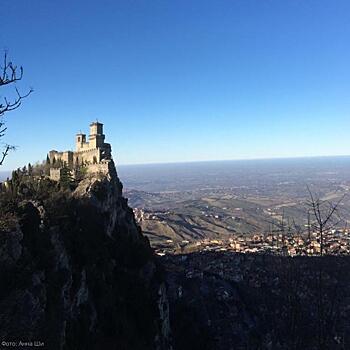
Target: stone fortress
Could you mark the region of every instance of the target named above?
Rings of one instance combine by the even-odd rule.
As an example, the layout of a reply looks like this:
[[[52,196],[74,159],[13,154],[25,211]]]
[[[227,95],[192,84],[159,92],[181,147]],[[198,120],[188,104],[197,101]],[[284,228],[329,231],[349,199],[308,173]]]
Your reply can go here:
[[[103,133],[103,124],[98,122],[92,122],[90,125],[90,134],[87,142],[86,134],[80,132],[76,136],[76,151],[69,151],[59,152],[55,150],[51,150],[48,155],[50,163],[50,177],[52,180],[59,181],[64,167],[68,167],[72,172],[74,177],[75,170],[82,167],[86,168],[87,173],[107,173],[112,161],[111,150],[111,146],[109,143],[105,143],[105,136]]]

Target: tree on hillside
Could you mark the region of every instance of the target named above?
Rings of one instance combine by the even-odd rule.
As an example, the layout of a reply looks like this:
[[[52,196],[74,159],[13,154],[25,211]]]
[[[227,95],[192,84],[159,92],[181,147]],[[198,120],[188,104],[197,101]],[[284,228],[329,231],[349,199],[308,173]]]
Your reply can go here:
[[[72,173],[72,171],[68,168],[66,164],[63,164],[63,166],[61,170],[60,184],[62,188],[67,189],[71,188],[71,187],[74,183],[74,179]]]
[[[1,102],[0,100],[0,140],[5,134],[7,129],[4,118],[6,112],[12,111],[18,108],[21,104],[23,99],[32,93],[33,90],[31,89],[25,94],[21,94],[16,86],[16,82],[21,80],[23,76],[23,67],[21,66],[19,67],[12,62],[8,60],[7,52],[5,52],[2,66],[0,66],[0,84],[1,92],[7,86],[12,85],[14,86],[15,96],[10,99],[5,96]],[[0,158],[0,166],[2,165],[5,159],[9,152],[15,148],[13,145],[5,144],[1,153]]]
[[[307,188],[309,193],[309,199],[306,203],[308,208],[308,235],[310,240],[310,230],[317,235],[317,239],[320,245],[320,255],[322,256],[324,253],[324,236],[333,229],[337,228],[342,219],[339,212],[339,206],[344,199],[345,195],[340,198],[335,204],[327,200],[323,200],[311,192],[309,188]]]
[[[333,329],[338,318],[338,310],[337,306],[339,289],[337,284],[331,294],[325,288],[326,280],[330,278],[325,272],[325,259],[319,261],[316,278],[317,284],[317,293],[316,297],[317,313],[317,333],[318,349],[329,349],[333,341],[330,337],[329,329]],[[320,256],[322,257],[328,251],[325,251],[325,236],[329,234],[332,230],[337,229],[342,221],[339,209],[339,207],[344,199],[345,195],[343,196],[335,203],[322,199],[311,192],[309,188],[308,189],[310,199],[307,203],[308,209],[308,236],[310,245],[310,232],[315,234],[320,246]]]

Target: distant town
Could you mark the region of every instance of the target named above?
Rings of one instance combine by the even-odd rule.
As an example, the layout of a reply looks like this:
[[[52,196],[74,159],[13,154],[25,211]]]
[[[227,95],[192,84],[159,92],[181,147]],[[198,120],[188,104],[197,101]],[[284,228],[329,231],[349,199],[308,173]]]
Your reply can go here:
[[[316,255],[320,255],[321,251],[321,244],[318,232],[313,232],[305,227],[306,232],[300,233],[293,232],[241,234],[233,233],[229,234],[227,239],[221,238],[216,239],[208,238],[192,240],[176,240],[168,239],[160,245],[155,246],[156,253],[162,256],[166,254],[183,254],[201,251],[206,251],[223,252],[228,251],[242,253],[252,253],[284,255],[291,256],[300,255],[305,256]],[[329,255],[346,255],[350,253],[350,230],[338,228],[324,232],[323,237],[323,253]],[[134,214],[137,222],[140,224],[145,221],[160,221],[164,223],[164,216],[168,214],[167,212],[157,213],[148,212],[142,209],[134,208]],[[220,215],[212,215],[216,219],[220,219]],[[202,215],[209,215],[204,213]]]

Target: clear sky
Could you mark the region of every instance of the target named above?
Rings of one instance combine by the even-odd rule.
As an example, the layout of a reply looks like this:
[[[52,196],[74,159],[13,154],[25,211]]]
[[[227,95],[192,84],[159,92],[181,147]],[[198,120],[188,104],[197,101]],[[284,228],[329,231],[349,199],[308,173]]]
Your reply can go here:
[[[8,49],[13,61],[24,66],[25,74],[20,86],[24,90],[32,85],[35,90],[19,110],[6,114],[8,129],[5,142],[17,144],[18,150],[10,155],[1,171],[46,158],[46,151],[73,149],[75,133],[80,130],[88,132],[88,124],[97,118],[105,124],[106,140],[112,144],[114,157],[119,164],[205,160],[350,154],[350,0],[160,0],[1,0],[0,48]]]

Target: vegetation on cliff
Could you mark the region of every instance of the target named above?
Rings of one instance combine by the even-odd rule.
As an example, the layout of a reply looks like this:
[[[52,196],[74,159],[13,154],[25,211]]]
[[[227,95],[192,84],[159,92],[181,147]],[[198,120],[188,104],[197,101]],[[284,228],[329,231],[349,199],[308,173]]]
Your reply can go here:
[[[15,341],[19,339],[43,341],[47,349],[145,349],[164,348],[159,315],[158,294],[160,284],[158,278],[159,273],[148,241],[141,233],[134,220],[133,214],[122,194],[122,187],[116,175],[84,179],[75,190],[43,178],[36,179],[22,171],[16,173],[1,191],[0,206],[0,265],[0,278],[2,282],[0,288],[0,338],[9,341]]]

